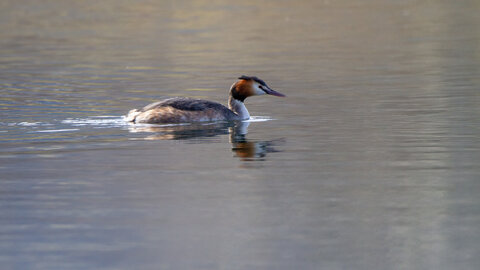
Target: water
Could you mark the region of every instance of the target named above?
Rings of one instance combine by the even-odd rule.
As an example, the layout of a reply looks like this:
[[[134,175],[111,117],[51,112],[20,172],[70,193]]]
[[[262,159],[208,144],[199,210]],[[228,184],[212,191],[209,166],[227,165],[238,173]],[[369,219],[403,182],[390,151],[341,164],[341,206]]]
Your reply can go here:
[[[477,269],[480,265],[480,165],[480,64],[479,43],[480,7],[477,1],[167,1],[3,1],[0,5],[0,258],[2,269]],[[127,110],[170,96],[199,97],[225,103],[229,86],[242,74],[260,76],[274,89],[286,94],[287,98],[266,97],[250,98],[246,103],[254,120],[244,123],[211,123],[198,125],[134,126],[121,121]]]

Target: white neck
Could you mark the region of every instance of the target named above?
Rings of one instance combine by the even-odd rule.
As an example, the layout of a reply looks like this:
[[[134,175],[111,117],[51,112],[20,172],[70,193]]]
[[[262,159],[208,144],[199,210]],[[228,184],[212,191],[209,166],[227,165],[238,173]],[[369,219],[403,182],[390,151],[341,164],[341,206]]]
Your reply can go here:
[[[250,118],[250,115],[244,103],[232,97],[230,97],[228,103],[230,111],[231,110],[238,115],[241,120],[245,120]]]

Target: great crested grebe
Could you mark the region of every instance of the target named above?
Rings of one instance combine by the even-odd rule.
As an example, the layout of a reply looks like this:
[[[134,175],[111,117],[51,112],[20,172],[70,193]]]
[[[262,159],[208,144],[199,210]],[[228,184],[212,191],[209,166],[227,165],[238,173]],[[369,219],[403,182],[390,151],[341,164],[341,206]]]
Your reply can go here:
[[[244,104],[244,100],[250,96],[267,94],[282,97],[286,96],[273,90],[262,80],[253,76],[240,76],[238,81],[231,86],[228,102],[228,108],[218,103],[211,101],[179,97],[166,99],[161,101],[150,104],[139,110],[137,109],[130,110],[124,120],[135,123],[146,123],[150,124],[161,123],[177,123],[209,121],[234,120],[245,120],[250,118],[249,112]]]

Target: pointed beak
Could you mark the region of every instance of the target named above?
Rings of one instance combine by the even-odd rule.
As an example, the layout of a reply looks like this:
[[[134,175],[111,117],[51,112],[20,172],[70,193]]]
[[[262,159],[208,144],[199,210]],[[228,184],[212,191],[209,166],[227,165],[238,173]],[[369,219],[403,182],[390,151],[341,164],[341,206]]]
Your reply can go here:
[[[267,86],[266,88],[265,86],[263,87],[262,88],[266,94],[280,97],[286,97],[285,95],[272,89]]]

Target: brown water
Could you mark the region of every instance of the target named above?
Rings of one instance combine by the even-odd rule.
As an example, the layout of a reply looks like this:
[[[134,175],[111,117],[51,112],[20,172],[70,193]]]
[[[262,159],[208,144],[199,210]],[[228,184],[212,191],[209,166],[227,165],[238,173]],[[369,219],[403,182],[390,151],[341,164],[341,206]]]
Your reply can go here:
[[[480,44],[480,3],[476,1],[68,1],[1,1],[0,11],[0,269],[478,269],[480,265]],[[225,103],[229,86],[242,74],[258,76],[289,98],[261,97],[246,100],[254,121],[233,126],[227,123],[162,127],[132,126],[123,122],[121,116],[129,110],[169,96],[199,97]]]

